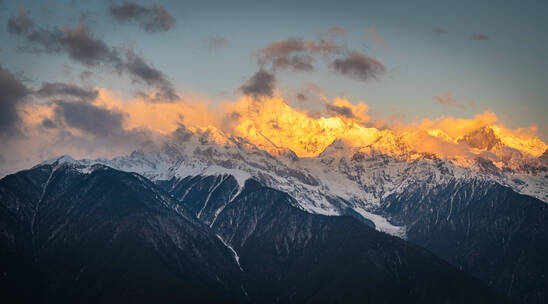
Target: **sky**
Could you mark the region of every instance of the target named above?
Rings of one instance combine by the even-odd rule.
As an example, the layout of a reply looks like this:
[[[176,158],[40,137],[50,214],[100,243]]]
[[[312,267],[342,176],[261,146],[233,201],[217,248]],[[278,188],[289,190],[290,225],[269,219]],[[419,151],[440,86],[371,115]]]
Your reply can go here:
[[[5,1],[0,1],[0,93],[1,119],[0,126],[4,148],[0,148],[0,164],[15,160],[17,152],[43,148],[32,135],[43,131],[30,126],[39,118],[41,127],[51,130],[58,127],[53,140],[67,146],[106,145],[112,141],[112,130],[118,128],[121,136],[140,142],[149,130],[139,129],[140,135],[129,134],[127,112],[124,103],[139,98],[152,107],[191,106],[195,110],[205,105],[209,114],[214,116],[220,107],[245,96],[280,96],[291,106],[312,116],[333,114],[359,116],[350,110],[365,104],[363,123],[378,127],[397,124],[412,125],[426,119],[453,117],[472,119],[483,113],[495,113],[498,122],[511,129],[529,128],[544,142],[548,141],[548,88],[545,75],[548,68],[548,4],[544,1],[177,1]],[[96,102],[97,97],[114,96],[120,102],[115,109],[112,101]],[[27,157],[28,161],[44,158],[59,151],[50,151]],[[181,110],[187,125],[195,113]],[[335,104],[336,97],[346,99],[351,105]],[[111,138],[107,141],[90,141],[101,136]]]

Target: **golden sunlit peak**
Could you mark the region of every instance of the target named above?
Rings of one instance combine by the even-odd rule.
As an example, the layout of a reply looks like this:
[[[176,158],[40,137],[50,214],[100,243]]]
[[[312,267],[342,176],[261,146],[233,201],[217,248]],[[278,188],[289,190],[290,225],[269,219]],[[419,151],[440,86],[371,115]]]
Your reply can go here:
[[[503,144],[507,146],[531,155],[537,157],[543,154],[548,149],[548,145],[533,135],[537,130],[534,126],[527,129],[523,129],[513,130],[507,129],[501,126],[492,126],[493,131]]]
[[[234,102],[225,102],[220,112],[209,109],[206,102],[179,102],[151,103],[138,98],[123,101],[115,94],[105,89],[98,89],[100,96],[92,103],[96,107],[123,114],[123,126],[126,130],[145,129],[167,135],[175,131],[182,123],[204,143],[215,143],[222,146],[232,145],[230,136],[240,137],[249,143],[249,147],[253,149],[259,148],[275,155],[295,153],[298,157],[314,157],[321,153],[337,139],[343,140],[347,146],[393,155],[400,155],[412,152],[435,154],[439,157],[454,159],[474,159],[479,152],[488,151],[500,155],[510,153],[498,151],[502,148],[508,148],[530,157],[538,157],[545,152],[548,146],[536,136],[536,128],[508,129],[498,122],[498,118],[493,112],[486,112],[469,119],[450,117],[443,117],[436,119],[425,119],[418,123],[404,127],[381,129],[364,126],[373,120],[367,115],[368,106],[362,102],[355,104],[345,98],[337,97],[331,100],[324,98],[325,106],[321,115],[313,117],[305,112],[292,107],[277,93],[272,97],[249,97],[245,96]],[[54,119],[55,104],[29,106],[24,109],[25,121],[30,124],[39,125],[45,118]],[[70,129],[72,133],[82,131]]]
[[[354,106],[349,102],[341,98],[336,98],[330,111],[333,116],[314,118],[289,106],[280,96],[258,100],[246,97],[231,108],[231,112],[238,113],[237,122],[234,127],[234,134],[245,138],[258,145],[291,148],[298,156],[314,156],[320,153],[337,138],[342,137],[360,143],[371,140],[372,134],[379,131],[375,129],[368,129],[360,125],[357,121],[368,119],[364,111],[368,108],[363,104],[359,106]],[[343,111],[341,115],[336,115],[338,111]]]
[[[486,112],[469,119],[446,117],[434,120],[424,120],[419,124],[396,130],[371,128],[363,125],[371,119],[367,116],[367,105],[360,103],[356,106],[346,99],[337,96],[332,102],[326,101],[326,115],[315,118],[290,106],[279,95],[269,98],[256,99],[245,97],[231,107],[231,111],[238,114],[232,132],[267,150],[271,147],[278,148],[289,148],[301,157],[317,156],[337,139],[344,140],[345,145],[353,147],[369,147],[378,152],[394,155],[406,154],[412,151],[433,154],[454,159],[461,158],[469,158],[473,154],[489,150],[498,143],[534,157],[541,155],[548,147],[534,135],[534,129],[520,130],[511,130],[496,124],[498,118],[493,112]],[[487,141],[479,145],[477,141]]]
[[[448,135],[440,129],[432,129],[427,131],[427,133],[431,136],[441,139],[448,142],[453,142],[454,140]]]

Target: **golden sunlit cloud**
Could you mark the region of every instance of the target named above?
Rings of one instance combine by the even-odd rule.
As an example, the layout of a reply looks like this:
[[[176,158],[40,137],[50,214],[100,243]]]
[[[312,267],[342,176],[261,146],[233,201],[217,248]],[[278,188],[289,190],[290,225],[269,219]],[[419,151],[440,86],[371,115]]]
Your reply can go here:
[[[505,127],[493,112],[486,112],[469,119],[450,117],[442,117],[435,119],[426,119],[409,125],[382,129],[367,126],[371,119],[367,112],[369,107],[363,102],[355,103],[341,97],[336,97],[331,101],[325,98],[326,104],[325,113],[317,117],[312,117],[305,112],[294,108],[287,104],[279,94],[269,97],[256,98],[245,96],[236,101],[228,101],[215,108],[209,108],[207,100],[199,100],[191,102],[181,102],[151,103],[139,98],[123,100],[114,93],[105,89],[99,89],[99,95],[92,105],[102,108],[123,113],[123,128],[127,130],[142,129],[165,135],[170,134],[183,124],[192,130],[208,127],[220,129],[229,134],[245,138],[262,149],[273,151],[279,148],[289,148],[301,157],[310,157],[318,155],[338,138],[354,147],[372,147],[382,153],[395,154],[408,152],[429,153],[448,158],[468,158],[487,150],[494,152],[498,143],[535,158],[545,152],[548,146],[536,136],[536,127],[513,129]],[[26,124],[38,126],[45,118],[53,120],[55,104],[25,106],[23,111]],[[478,130],[484,130],[493,136],[492,143],[476,143],[478,139],[473,138]]]

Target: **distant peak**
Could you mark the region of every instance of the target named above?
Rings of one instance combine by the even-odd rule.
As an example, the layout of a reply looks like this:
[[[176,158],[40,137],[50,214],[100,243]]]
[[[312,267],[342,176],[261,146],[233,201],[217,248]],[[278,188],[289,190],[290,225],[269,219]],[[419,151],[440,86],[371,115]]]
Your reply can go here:
[[[488,126],[486,126],[467,134],[457,141],[460,143],[466,143],[469,147],[490,151],[494,147],[502,141],[498,138],[493,129]]]
[[[68,155],[64,155],[56,157],[47,160],[39,164],[38,166],[46,165],[59,164],[68,163],[73,164],[78,163],[78,161]]]
[[[328,157],[339,156],[340,154],[344,154],[349,150],[353,148],[352,144],[341,138],[337,138],[329,145],[319,154],[319,157]]]

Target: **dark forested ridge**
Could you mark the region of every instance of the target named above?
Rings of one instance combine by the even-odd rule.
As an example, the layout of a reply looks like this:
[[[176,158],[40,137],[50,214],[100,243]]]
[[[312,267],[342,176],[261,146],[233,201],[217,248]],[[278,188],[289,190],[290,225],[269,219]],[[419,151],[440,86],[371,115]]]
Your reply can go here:
[[[296,207],[295,201],[288,195],[248,179],[244,188],[236,191],[217,177],[210,179],[218,193],[211,190],[191,194],[192,200],[177,200],[162,189],[139,175],[119,171],[100,165],[85,167],[54,163],[37,167],[8,176],[0,181],[0,232],[2,285],[8,287],[3,297],[54,303],[171,302],[300,303],[330,302],[391,303],[483,303],[505,301],[482,282],[459,270],[427,251],[398,238],[384,234],[351,217],[333,217],[309,214]],[[165,183],[161,187],[175,189],[172,184]],[[210,209],[196,202],[218,207]]]
[[[509,295],[518,302],[527,303],[547,303],[548,296],[548,205],[538,199],[517,193],[511,189],[492,182],[475,181],[466,183],[455,183],[426,191],[420,187],[410,188],[402,193],[389,196],[382,210],[394,223],[407,226],[407,240],[428,249],[462,270],[470,273],[483,280],[501,293]]]

